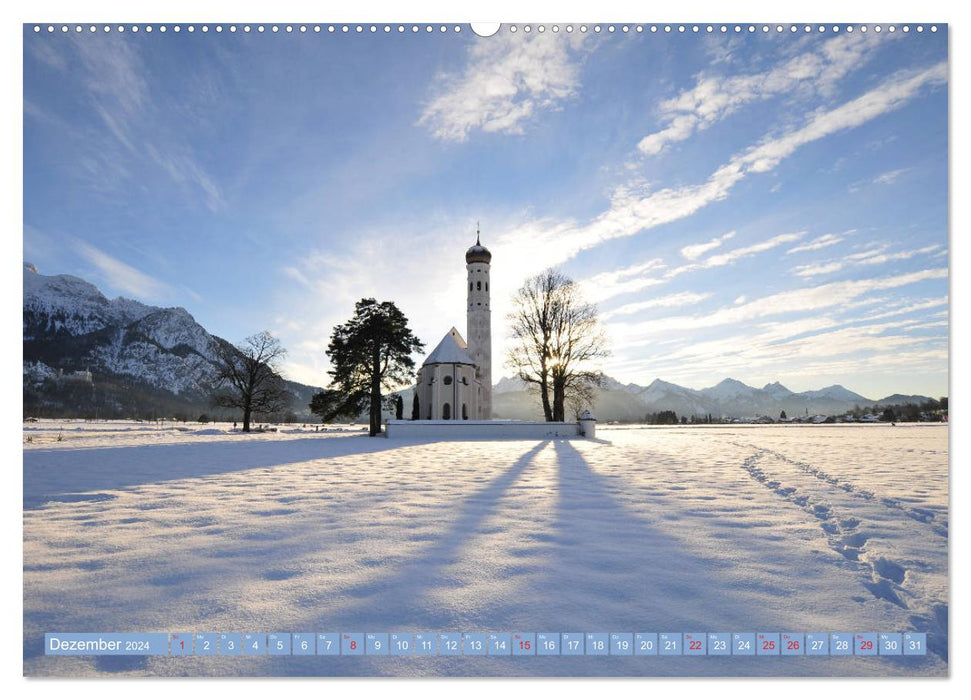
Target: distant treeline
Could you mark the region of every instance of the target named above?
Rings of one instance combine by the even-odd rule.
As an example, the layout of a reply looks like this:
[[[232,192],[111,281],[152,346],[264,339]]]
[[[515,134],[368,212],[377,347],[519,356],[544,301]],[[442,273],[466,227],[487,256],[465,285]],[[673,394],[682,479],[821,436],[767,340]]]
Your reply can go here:
[[[919,403],[907,403],[887,405],[876,404],[866,407],[856,406],[851,410],[826,416],[823,423],[872,421],[872,416],[883,422],[942,422],[947,420],[948,404],[948,396]],[[658,425],[728,423],[737,420],[736,418],[709,415],[678,416],[674,410],[663,410],[646,414],[643,420],[645,424]],[[752,417],[758,423],[793,422],[803,422],[818,417],[812,414],[789,416],[783,410],[778,417],[766,416]]]

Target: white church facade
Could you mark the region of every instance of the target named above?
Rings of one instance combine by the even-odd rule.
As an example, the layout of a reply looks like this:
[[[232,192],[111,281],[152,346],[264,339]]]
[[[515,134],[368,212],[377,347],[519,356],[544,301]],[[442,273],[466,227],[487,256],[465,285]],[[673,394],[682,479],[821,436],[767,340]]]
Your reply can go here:
[[[490,280],[491,252],[481,244],[479,231],[477,229],[477,241],[465,252],[468,286],[467,299],[467,340],[453,327],[427,357],[419,371],[416,386],[417,403],[412,414],[421,420],[490,420],[492,413],[492,362]]]

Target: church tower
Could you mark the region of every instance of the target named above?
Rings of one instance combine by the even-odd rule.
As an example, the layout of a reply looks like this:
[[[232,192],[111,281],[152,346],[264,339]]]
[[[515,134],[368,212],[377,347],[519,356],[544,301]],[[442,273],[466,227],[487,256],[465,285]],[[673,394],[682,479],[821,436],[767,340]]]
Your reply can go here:
[[[476,244],[467,250],[466,255],[468,278],[467,341],[469,354],[476,365],[476,376],[479,381],[478,414],[474,418],[482,420],[490,420],[492,411],[491,344],[490,266],[492,257],[490,251],[481,245],[478,224]]]

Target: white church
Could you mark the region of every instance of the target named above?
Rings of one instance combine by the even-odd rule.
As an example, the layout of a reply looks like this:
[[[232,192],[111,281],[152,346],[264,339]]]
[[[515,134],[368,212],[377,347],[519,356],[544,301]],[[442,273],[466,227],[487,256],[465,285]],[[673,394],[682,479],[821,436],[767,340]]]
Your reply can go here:
[[[412,420],[387,419],[384,435],[389,438],[533,439],[595,437],[595,419],[588,411],[576,422],[515,421],[493,419],[490,278],[491,253],[481,242],[481,235],[477,226],[476,243],[466,251],[467,282],[467,342],[454,326],[427,357],[419,370],[415,390],[416,404],[412,406]]]
[[[416,416],[421,420],[490,420],[492,413],[492,402],[490,277],[491,253],[480,241],[480,233],[477,228],[477,241],[465,254],[468,281],[467,304],[467,342],[454,326],[427,357],[419,371],[416,385],[417,405]]]

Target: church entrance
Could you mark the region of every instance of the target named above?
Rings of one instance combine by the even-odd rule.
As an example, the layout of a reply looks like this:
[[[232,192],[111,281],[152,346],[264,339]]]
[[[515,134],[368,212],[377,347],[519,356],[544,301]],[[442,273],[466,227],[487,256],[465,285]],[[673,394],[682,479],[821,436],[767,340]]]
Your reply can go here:
[[[446,402],[443,406],[442,415],[443,420],[451,420],[451,409],[450,404]]]

